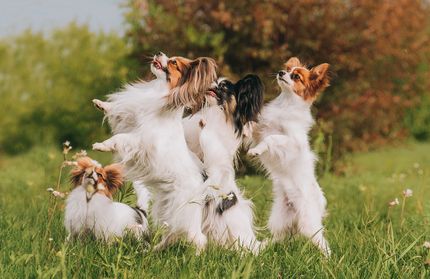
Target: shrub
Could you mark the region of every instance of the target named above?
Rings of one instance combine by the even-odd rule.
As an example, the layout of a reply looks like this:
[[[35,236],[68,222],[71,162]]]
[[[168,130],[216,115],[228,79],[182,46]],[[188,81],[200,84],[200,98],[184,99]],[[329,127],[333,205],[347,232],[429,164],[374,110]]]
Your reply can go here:
[[[0,94],[1,98],[0,107],[2,114],[0,121],[0,145],[2,150],[11,153],[24,151],[36,143],[61,142],[67,139],[72,141],[75,146],[87,146],[98,138],[105,132],[101,125],[103,115],[92,106],[91,99],[101,97],[120,87],[127,78],[129,71],[126,58],[129,53],[124,41],[118,36],[111,34],[95,34],[89,31],[87,27],[71,24],[68,28],[54,32],[48,37],[38,34],[27,32],[15,38],[10,38],[0,41]]]

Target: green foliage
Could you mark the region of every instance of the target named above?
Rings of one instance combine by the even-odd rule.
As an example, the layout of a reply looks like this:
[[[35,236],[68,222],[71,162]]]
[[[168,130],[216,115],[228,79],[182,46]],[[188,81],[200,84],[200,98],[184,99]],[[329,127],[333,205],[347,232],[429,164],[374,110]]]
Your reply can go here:
[[[430,96],[424,96],[415,109],[409,111],[406,116],[405,121],[412,135],[418,140],[422,141],[426,141],[430,139]]]
[[[189,244],[179,243],[162,252],[155,252],[151,249],[160,239],[159,231],[155,230],[148,241],[138,241],[128,238],[109,245],[87,238],[69,242],[65,241],[66,233],[62,223],[64,200],[58,199],[58,205],[51,227],[47,224],[48,209],[52,203],[47,188],[55,184],[62,155],[57,148],[50,146],[38,147],[23,155],[0,158],[2,182],[0,186],[0,278],[230,278],[429,278],[430,272],[424,261],[430,260],[429,250],[422,246],[429,236],[430,196],[428,185],[430,178],[430,144],[410,144],[404,147],[365,154],[357,154],[348,158],[343,177],[326,174],[319,180],[328,200],[328,215],[325,220],[326,234],[334,252],[330,259],[324,259],[316,248],[304,238],[293,237],[280,244],[272,244],[257,257],[220,248],[211,244],[208,249],[199,256],[195,256],[195,251]],[[272,201],[270,181],[260,176],[244,176],[238,182],[255,204],[255,220],[260,229],[258,237],[263,238],[269,235],[265,228]],[[403,226],[401,220],[401,206],[388,208],[387,203],[397,197],[402,201],[401,191],[406,188],[412,188],[414,195],[406,200]],[[110,155],[90,152],[89,156],[105,164],[111,161]],[[132,205],[127,188],[117,194],[118,198]],[[65,175],[61,184],[61,191],[70,191],[70,186]]]
[[[26,32],[14,38],[5,39],[0,42],[0,110],[2,114],[0,121],[0,145],[2,150],[11,153],[22,152],[37,143],[42,144],[48,142],[61,142],[67,139],[79,146],[87,146],[106,131],[102,127],[102,114],[93,108],[91,101],[94,98],[101,98],[121,86],[127,79],[130,67],[124,58],[130,53],[123,40],[114,34],[95,34],[89,31],[87,27],[71,24],[67,29],[54,31],[49,37],[45,37],[41,34]]]

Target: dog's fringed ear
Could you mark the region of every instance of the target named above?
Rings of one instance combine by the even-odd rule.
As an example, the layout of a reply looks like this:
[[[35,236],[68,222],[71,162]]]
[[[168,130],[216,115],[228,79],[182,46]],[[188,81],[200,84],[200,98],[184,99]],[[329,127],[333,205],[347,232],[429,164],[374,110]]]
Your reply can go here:
[[[257,121],[258,116],[263,106],[264,96],[264,85],[261,80],[257,75],[249,74],[242,79],[237,82],[235,86],[236,108],[234,114],[235,128],[237,133],[241,135],[245,124],[251,121]]]
[[[112,164],[105,167],[104,166],[104,171],[106,175],[105,179],[106,183],[107,186],[110,192],[112,192],[116,190],[122,186],[124,181],[123,180],[123,174],[122,167],[118,164]]]
[[[211,87],[212,83],[216,80],[217,76],[217,65],[214,59],[206,57],[202,57],[192,61],[180,80],[178,86],[176,94],[179,102],[183,105],[191,108],[193,112],[194,112],[200,109],[204,102],[204,96],[207,90]]]
[[[313,100],[317,97],[317,95],[330,85],[330,78],[328,68],[329,70],[329,64],[325,63],[323,63],[311,69],[309,78],[310,82],[310,86],[307,93],[309,97]]]
[[[288,73],[289,72],[290,72],[292,68],[297,67],[303,67],[302,63],[300,61],[297,57],[291,57],[284,65],[284,66]]]
[[[329,86],[329,78],[328,73],[329,65],[328,63],[324,63],[315,67],[310,70],[310,78],[312,81],[316,81],[320,82],[320,85],[325,87]]]
[[[77,164],[75,168],[71,170],[71,182],[74,186],[74,187],[78,186],[82,182],[82,178],[84,175],[87,169],[93,166],[94,166],[94,162],[88,157],[82,157],[77,160]]]

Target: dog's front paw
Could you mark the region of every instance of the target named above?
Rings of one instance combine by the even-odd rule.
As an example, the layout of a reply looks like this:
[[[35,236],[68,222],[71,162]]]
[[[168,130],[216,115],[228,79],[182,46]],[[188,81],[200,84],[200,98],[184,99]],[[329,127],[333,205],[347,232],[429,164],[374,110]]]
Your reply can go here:
[[[104,112],[108,112],[110,108],[110,106],[108,102],[104,102],[100,100],[96,99],[93,99],[92,101],[95,107],[100,110]]]
[[[252,148],[248,150],[247,154],[252,157],[255,157],[260,156],[263,152],[262,150],[256,147],[254,148]]]
[[[104,143],[95,143],[92,145],[92,149],[96,151],[106,152],[113,151],[114,151],[114,147],[112,146],[110,146]]]

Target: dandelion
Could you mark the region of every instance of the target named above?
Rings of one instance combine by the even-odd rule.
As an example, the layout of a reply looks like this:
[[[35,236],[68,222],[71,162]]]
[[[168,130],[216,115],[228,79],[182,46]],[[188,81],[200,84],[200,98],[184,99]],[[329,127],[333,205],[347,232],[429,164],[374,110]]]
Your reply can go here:
[[[399,198],[395,198],[394,200],[389,202],[388,204],[391,208],[392,207],[399,205],[400,203],[398,199]]]
[[[425,241],[423,244],[423,247],[429,249],[430,249],[430,242],[429,241]]]
[[[420,167],[420,164],[417,162],[415,162],[413,166],[416,170],[417,169]]]
[[[405,198],[412,197],[413,193],[413,192],[412,190],[408,188],[409,189],[405,189],[403,192],[403,195]]]

